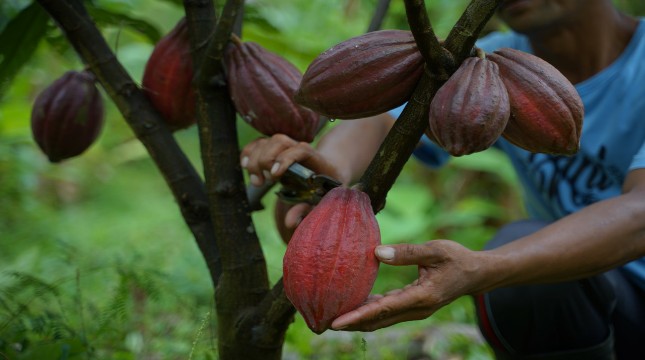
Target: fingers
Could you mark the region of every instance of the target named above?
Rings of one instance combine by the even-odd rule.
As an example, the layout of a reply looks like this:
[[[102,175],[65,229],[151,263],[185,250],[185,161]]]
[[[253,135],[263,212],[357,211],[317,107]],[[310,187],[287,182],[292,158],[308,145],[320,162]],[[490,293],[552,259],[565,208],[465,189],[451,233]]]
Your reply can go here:
[[[289,229],[295,229],[309,212],[311,211],[312,207],[311,205],[305,203],[301,203],[293,206],[288,210],[285,216],[285,226]]]
[[[300,143],[282,134],[278,134],[268,138],[260,138],[250,143],[243,148],[240,155],[240,165],[249,172],[249,178],[252,184],[256,186],[260,186],[267,180],[273,180],[283,174],[285,170],[293,161],[280,169],[279,161],[287,161],[287,159],[280,159],[281,154],[291,148],[296,146]]]
[[[446,261],[446,251],[442,250],[440,241],[433,241],[423,245],[411,244],[400,244],[375,247],[375,254],[380,261],[392,265],[416,265],[429,266],[435,263]]]
[[[348,330],[371,331],[392,325],[400,322],[423,319],[428,317],[442,305],[430,303],[431,297],[427,293],[428,289],[418,286],[412,286],[396,292],[389,293],[382,297],[378,298],[374,301],[370,301],[357,309],[343,315],[334,320],[331,327],[336,330]]]

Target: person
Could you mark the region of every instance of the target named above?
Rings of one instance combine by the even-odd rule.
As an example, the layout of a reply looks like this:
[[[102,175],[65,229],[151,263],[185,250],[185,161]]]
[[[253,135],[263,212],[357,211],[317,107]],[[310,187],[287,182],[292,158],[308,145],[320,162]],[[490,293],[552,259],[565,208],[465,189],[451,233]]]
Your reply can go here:
[[[514,222],[501,228],[483,250],[469,250],[454,240],[438,239],[422,244],[395,244],[376,247],[375,253],[381,262],[395,266],[418,265],[419,278],[409,285],[382,295],[374,295],[361,307],[337,318],[332,325],[333,329],[371,331],[405,321],[424,319],[460,296],[473,296],[480,329],[498,359],[644,359],[645,351],[640,348],[645,335],[645,144],[645,20],[622,13],[608,0],[505,0],[497,10],[498,17],[513,31],[493,33],[479,40],[477,46],[489,52],[506,46],[533,53],[552,64],[576,86],[585,106],[585,115],[579,153],[569,157],[526,152],[501,139],[494,145],[508,155],[522,185],[529,219]],[[298,162],[318,172],[335,177],[349,187],[364,171],[395,120],[399,109],[376,117],[341,122],[322,137],[316,148],[281,135],[258,139],[245,146],[241,153],[241,163],[255,185],[280,177],[291,163]],[[449,159],[448,155],[424,137],[413,155],[429,165],[439,167]],[[308,211],[308,205],[298,203],[284,214],[284,226],[292,230]]]

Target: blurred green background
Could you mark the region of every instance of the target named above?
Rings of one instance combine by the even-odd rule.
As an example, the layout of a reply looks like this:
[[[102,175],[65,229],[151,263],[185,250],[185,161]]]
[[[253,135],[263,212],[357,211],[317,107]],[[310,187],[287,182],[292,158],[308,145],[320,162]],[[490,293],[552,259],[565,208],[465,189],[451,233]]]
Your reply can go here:
[[[29,120],[34,96],[69,69],[81,69],[83,65],[51,22],[45,39],[39,42],[34,56],[21,68],[0,99],[0,359],[216,359],[214,301],[208,271],[167,187],[144,150],[107,96],[106,126],[97,143],[81,156],[52,166],[32,141]],[[378,216],[384,243],[421,242],[436,238],[454,239],[473,249],[479,249],[499,225],[522,216],[523,212],[513,171],[504,157],[494,150],[452,160],[441,172],[430,170],[410,160],[388,197],[386,207]],[[426,320],[401,324],[372,333],[327,332],[319,337],[308,330],[299,315],[287,333],[284,359],[492,359],[476,330],[471,300],[463,297]],[[376,0],[248,0],[242,38],[259,43],[290,60],[302,70],[319,53],[341,41],[366,31]],[[139,81],[156,37],[167,33],[184,14],[180,1],[128,0],[95,0],[94,7],[122,14],[117,20],[100,17],[99,26],[110,45],[133,78]],[[278,236],[270,210],[254,212],[254,220],[267,260],[271,281],[279,280],[285,246]],[[440,37],[446,36],[468,1],[444,0],[427,2],[431,20]],[[403,286],[416,278],[416,269],[381,266],[374,292],[383,292]],[[197,131],[194,127],[174,134],[197,169],[201,169]],[[0,30],[31,1],[5,0],[0,3]],[[383,28],[407,28],[402,1],[393,1]],[[240,141],[243,145],[260,135],[246,124],[239,121]],[[639,0],[617,2],[634,14],[645,14],[645,5]],[[135,19],[151,26],[148,31],[134,30]],[[263,200],[269,210],[275,199],[272,193]]]

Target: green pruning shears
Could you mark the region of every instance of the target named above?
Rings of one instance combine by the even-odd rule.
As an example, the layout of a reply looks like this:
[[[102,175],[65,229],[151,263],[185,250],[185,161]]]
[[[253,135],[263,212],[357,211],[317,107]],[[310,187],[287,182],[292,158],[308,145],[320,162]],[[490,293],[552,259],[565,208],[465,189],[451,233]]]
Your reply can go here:
[[[301,203],[304,202],[314,205],[318,204],[324,195],[332,189],[341,185],[341,183],[335,179],[325,175],[317,174],[311,170],[297,163],[293,163],[286,171],[280,180],[282,188],[276,193],[282,201],[291,204]]]

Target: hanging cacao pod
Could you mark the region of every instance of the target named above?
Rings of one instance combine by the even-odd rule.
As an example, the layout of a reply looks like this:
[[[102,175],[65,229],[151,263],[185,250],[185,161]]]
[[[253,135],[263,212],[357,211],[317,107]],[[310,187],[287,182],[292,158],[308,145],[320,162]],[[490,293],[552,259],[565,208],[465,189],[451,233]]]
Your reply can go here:
[[[68,71],[39,94],[36,98],[32,109],[31,120],[32,135],[37,144],[47,156],[50,162],[55,163],[81,154],[92,145],[100,133],[104,123],[104,109],[102,97],[95,84],[96,78],[90,71]]]
[[[538,57],[528,53],[508,48],[504,48],[487,55],[488,59],[496,63],[499,67],[500,74],[508,92],[511,109],[511,116],[502,136],[510,142],[529,151],[553,154],[568,155],[576,153],[579,148],[584,109],[582,101],[574,86],[553,66]]]
[[[143,74],[142,85],[143,89],[154,106],[159,112],[171,130],[179,130],[193,125],[196,121],[196,107],[195,92],[192,86],[193,70],[188,29],[185,18],[182,18],[171,31],[156,44],[148,60]]]
[[[247,123],[262,133],[269,136],[280,133],[299,141],[311,142],[315,137],[320,121],[320,116],[312,111],[301,106],[294,101],[293,96],[302,78],[302,74],[295,66],[285,59],[267,50],[255,42],[242,42],[238,37],[234,37],[225,54],[225,60],[228,85],[230,94],[237,111]]]
[[[328,329],[335,318],[360,306],[367,298],[374,284],[378,270],[379,263],[374,254],[375,247],[380,244],[380,234],[378,225],[372,209],[369,197],[359,190],[337,187],[328,192],[317,206],[307,215],[296,229],[288,245],[283,261],[283,277],[285,293],[288,298],[303,317],[311,330],[318,334]]]
[[[308,67],[295,97],[297,102],[321,114],[333,119],[353,119],[377,115],[401,105],[408,100],[423,72],[423,60],[411,32],[400,30],[379,30],[349,39],[321,53]]]
[[[510,105],[507,91],[500,77],[497,65],[487,59],[478,57],[468,57],[457,70],[437,92],[430,105],[429,122],[430,129],[436,142],[449,153],[454,156],[460,156],[482,151],[488,148],[500,137],[506,126],[510,115]]]

